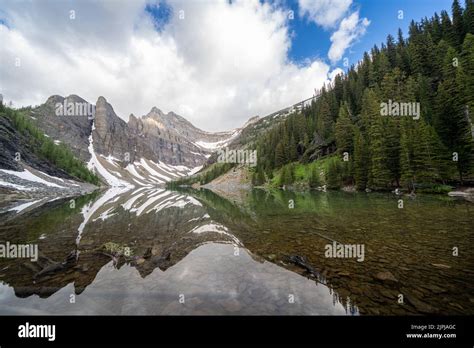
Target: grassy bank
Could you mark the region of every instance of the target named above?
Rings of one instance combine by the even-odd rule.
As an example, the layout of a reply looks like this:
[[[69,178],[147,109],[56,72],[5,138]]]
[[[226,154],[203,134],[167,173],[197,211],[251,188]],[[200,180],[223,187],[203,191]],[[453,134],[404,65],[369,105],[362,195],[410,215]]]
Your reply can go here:
[[[268,188],[279,188],[283,187],[298,190],[320,189],[325,188],[331,190],[347,189],[349,187],[357,189],[353,181],[353,174],[354,168],[352,168],[351,163],[342,161],[338,155],[330,155],[310,163],[305,164],[297,162],[291,163],[264,175],[265,181],[260,185]],[[440,194],[445,194],[453,190],[453,186],[441,183],[420,183],[415,184],[416,192]],[[376,188],[371,188],[375,191],[386,191],[390,189],[381,190]]]

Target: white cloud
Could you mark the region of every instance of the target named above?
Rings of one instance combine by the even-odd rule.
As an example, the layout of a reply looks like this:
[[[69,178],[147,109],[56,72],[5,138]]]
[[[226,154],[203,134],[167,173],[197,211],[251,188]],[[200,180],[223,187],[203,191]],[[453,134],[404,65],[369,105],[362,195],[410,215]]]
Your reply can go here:
[[[312,21],[326,29],[335,27],[341,18],[346,14],[352,3],[352,0],[298,0],[299,7],[301,16],[307,16]]]
[[[329,78],[331,82],[333,82],[336,76],[344,73],[344,71],[340,68],[336,68],[329,73]]]
[[[328,56],[332,63],[339,61],[342,57],[346,49],[351,46],[354,42],[364,35],[368,26],[370,22],[367,18],[359,19],[359,12],[357,11],[342,20],[337,31],[332,34],[330,39],[332,43],[328,53]]]
[[[239,0],[229,4],[227,0],[209,2],[171,1],[174,15],[160,33],[155,30],[152,19],[144,11],[147,0],[125,1],[98,1],[86,0],[78,2],[47,0],[40,3],[12,1],[2,1],[2,11],[9,27],[0,24],[0,58],[0,93],[17,105],[39,104],[52,94],[68,95],[77,94],[92,102],[102,95],[112,104],[118,115],[127,120],[129,114],[144,115],[155,105],[164,111],[175,111],[205,130],[227,129],[239,126],[252,116],[266,114],[311,96],[314,90],[328,81],[329,66],[320,60],[315,60],[303,67],[291,63],[288,58],[290,43],[285,9],[255,0]],[[14,62],[17,57],[21,59],[21,67],[15,67]],[[178,10],[184,10],[185,18],[179,19]],[[74,10],[76,19],[70,20],[70,10]]]

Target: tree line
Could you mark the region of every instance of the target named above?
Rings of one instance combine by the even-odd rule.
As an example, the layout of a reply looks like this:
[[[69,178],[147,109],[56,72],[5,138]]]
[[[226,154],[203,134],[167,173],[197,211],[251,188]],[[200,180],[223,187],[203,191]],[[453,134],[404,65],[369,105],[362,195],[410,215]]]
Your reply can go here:
[[[34,145],[32,148],[38,156],[48,161],[58,168],[62,169],[71,176],[80,180],[88,182],[96,185],[100,184],[99,178],[87,168],[81,160],[76,158],[69,148],[63,144],[57,145],[30,121],[27,118],[22,112],[5,106],[0,101],[0,117],[8,117],[17,131],[27,136]]]
[[[350,67],[346,73],[338,75],[331,84],[323,86],[319,98],[299,112],[288,116],[286,120],[263,135],[257,143],[259,162],[253,176],[253,184],[260,184],[272,178],[275,169],[281,169],[284,184],[292,181],[291,162],[309,163],[329,155],[337,155],[337,160],[330,164],[330,173],[326,179],[334,188],[344,184],[353,184],[360,190],[402,187],[412,190],[418,186],[451,183],[462,183],[473,178],[474,158],[473,154],[474,84],[474,0],[466,0],[463,9],[458,0],[454,0],[452,6],[452,17],[446,11],[410,24],[407,39],[399,28],[396,40],[392,35],[388,35],[386,42],[372,48],[370,52],[365,52],[361,61]],[[396,105],[419,107],[419,115],[385,115],[382,111],[382,105]]]

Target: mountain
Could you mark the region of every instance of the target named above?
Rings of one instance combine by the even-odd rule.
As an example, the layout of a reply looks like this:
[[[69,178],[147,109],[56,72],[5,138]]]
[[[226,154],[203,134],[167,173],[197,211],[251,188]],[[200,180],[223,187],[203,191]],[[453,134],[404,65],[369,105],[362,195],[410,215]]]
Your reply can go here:
[[[155,106],[147,114],[140,117],[131,114],[127,122],[117,115],[112,105],[102,96],[93,104],[78,95],[61,96],[53,95],[39,106],[23,108],[18,111],[36,130],[40,137],[48,140],[50,148],[47,153],[56,153],[59,148],[67,149],[93,173],[99,177],[104,185],[112,187],[122,186],[131,187],[154,186],[185,178],[199,171],[208,164],[217,161],[216,150],[226,147],[233,148],[251,147],[262,134],[285,119],[289,111],[283,110],[263,118],[256,116],[249,119],[241,128],[220,132],[207,132],[198,128],[181,116],[173,112],[165,113]],[[39,171],[38,175],[44,179],[46,175],[62,178],[74,179],[67,173],[48,161],[32,160],[32,144],[21,150],[11,148],[0,160],[0,167],[12,171]],[[18,181],[18,176],[6,175],[5,182],[9,183],[11,189],[18,188],[36,185],[38,181]],[[11,159],[17,151],[25,154],[25,163],[17,163]],[[5,132],[0,138],[2,144],[7,148],[19,142],[10,143],[7,139],[12,138]],[[87,174],[80,179],[87,181]],[[54,179],[50,184],[55,185]]]
[[[257,167],[248,171],[252,178],[252,183],[258,186],[313,188],[347,188],[361,190],[391,190],[449,192],[451,185],[472,185],[474,181],[474,130],[473,93],[474,31],[470,24],[474,19],[474,6],[470,0],[465,9],[460,9],[458,2],[454,0],[452,17],[445,11],[419,23],[411,21],[407,39],[399,29],[396,40],[391,34],[380,47],[376,45],[356,64],[334,77],[332,82],[323,86],[316,96],[261,119],[256,119],[241,130],[229,144],[228,148],[256,150],[258,155]],[[171,184],[178,185],[206,184],[230,170],[227,166],[217,164],[217,154],[209,159],[205,169],[197,175]]]
[[[200,170],[214,151],[229,144],[239,136],[241,128],[225,132],[206,132],[196,127],[184,118],[174,112],[164,113],[155,106],[148,113],[140,117],[131,114],[127,123],[117,115],[112,105],[102,96],[93,104],[77,95],[64,96],[54,95],[47,99],[45,103],[36,107],[25,108],[20,111],[47,137],[51,139],[55,145],[65,145],[93,172],[97,174],[107,186],[148,186],[162,184],[194,173]]]
[[[453,1],[452,16],[445,11],[417,22],[411,21],[406,39],[400,28],[396,37],[389,34],[385,42],[364,53],[362,59],[342,74],[337,75],[330,84],[323,86],[316,100],[299,112],[288,117],[278,126],[258,138],[256,146],[260,158],[254,172],[254,181],[259,185],[306,187],[353,188],[360,190],[392,190],[444,192],[450,190],[450,186],[472,185],[474,181],[474,29],[474,3],[468,0],[464,9],[460,8],[458,1]]]
[[[209,157],[206,163],[198,173],[184,178],[179,178],[168,184],[168,187],[175,187],[192,185],[199,182],[200,185],[207,184],[216,178],[222,176],[235,166],[231,163],[218,163],[219,154],[217,150],[225,148],[231,151],[247,150],[252,151],[256,150],[259,139],[286,120],[289,116],[300,110],[299,106],[301,102],[263,117],[257,116],[252,117],[240,128],[236,129],[228,140],[224,141],[222,145],[214,148],[214,152]],[[258,152],[255,160],[258,160]],[[232,177],[232,174],[226,178]]]
[[[223,225],[209,216],[207,208],[198,200],[188,195],[156,188],[144,188],[140,191],[122,187],[112,187],[102,194],[80,197],[76,209],[63,209],[61,203],[55,202],[37,212],[50,216],[62,216],[62,219],[49,219],[50,224],[37,226],[32,215],[25,216],[24,225],[34,229],[38,235],[54,230],[63,232],[62,238],[48,238],[40,239],[38,262],[33,262],[30,267],[18,266],[25,261],[21,259],[6,259],[10,266],[4,268],[11,270],[21,269],[22,278],[9,273],[4,280],[13,285],[18,296],[29,296],[36,293],[45,299],[69,283],[63,276],[68,273],[74,281],[75,292],[79,294],[96,279],[97,274],[102,267],[112,260],[107,255],[120,258],[123,265],[125,255],[117,253],[120,247],[133,245],[130,260],[142,278],[149,276],[156,268],[165,271],[178,263],[193,250],[208,242],[223,243],[241,246],[241,242]],[[47,272],[54,265],[66,259],[71,251],[78,251],[81,256],[59,271]],[[134,233],[123,233],[125,229]]]
[[[96,189],[99,179],[88,171],[84,163],[74,157],[73,153],[63,144],[56,145],[52,140],[44,136],[40,130],[32,125],[31,121],[20,112],[12,109],[7,108],[0,104],[0,210],[10,211],[16,214],[23,212],[56,199],[81,195]]]

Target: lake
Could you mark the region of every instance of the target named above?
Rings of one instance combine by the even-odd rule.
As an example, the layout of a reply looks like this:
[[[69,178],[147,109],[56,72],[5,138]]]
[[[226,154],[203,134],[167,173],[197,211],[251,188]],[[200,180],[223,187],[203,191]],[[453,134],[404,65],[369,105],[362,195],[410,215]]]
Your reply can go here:
[[[137,189],[114,188],[68,201],[57,201],[17,217],[5,216],[0,226],[0,244],[38,244],[38,261],[22,258],[0,258],[0,315],[44,314],[165,315],[241,315],[357,315],[474,314],[474,204],[444,196],[421,195],[411,198],[379,193],[316,192],[297,193],[279,190],[272,191],[254,190],[229,195],[202,189],[173,191],[148,187]],[[328,257],[327,250],[333,245],[355,245],[363,247],[364,257]],[[399,208],[399,198],[403,198],[403,208]]]

